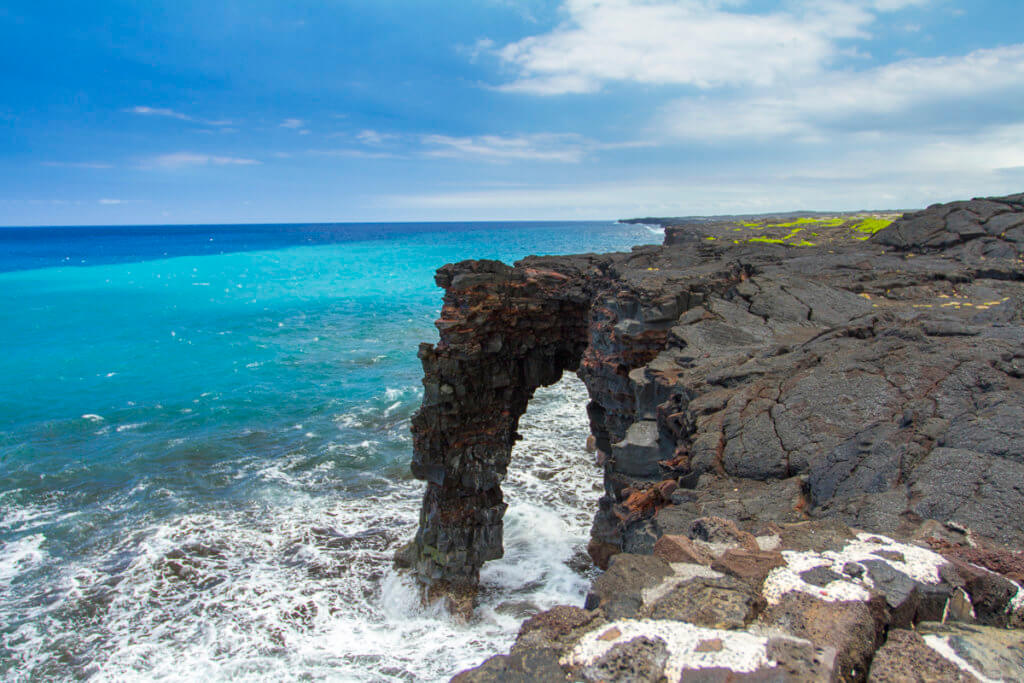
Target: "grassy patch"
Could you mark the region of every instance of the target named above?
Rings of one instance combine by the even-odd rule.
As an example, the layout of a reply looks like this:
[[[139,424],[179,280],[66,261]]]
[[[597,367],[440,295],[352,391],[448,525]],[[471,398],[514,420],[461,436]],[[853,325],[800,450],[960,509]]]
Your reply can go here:
[[[861,240],[866,240],[881,230],[890,225],[893,221],[888,219],[872,218],[867,218],[858,222],[851,226],[851,230],[858,234],[854,238]]]
[[[863,214],[859,216],[841,217],[803,217],[784,222],[773,222],[766,220],[738,222],[739,227],[731,229],[739,233],[745,229],[753,231],[761,231],[767,229],[789,229],[788,235],[776,236],[759,235],[732,241],[736,243],[751,242],[792,246],[815,246],[815,242],[810,241],[807,237],[820,238],[828,240],[849,239],[866,240],[893,222],[893,218],[883,218]],[[800,235],[806,229],[819,230],[822,232],[810,232]]]

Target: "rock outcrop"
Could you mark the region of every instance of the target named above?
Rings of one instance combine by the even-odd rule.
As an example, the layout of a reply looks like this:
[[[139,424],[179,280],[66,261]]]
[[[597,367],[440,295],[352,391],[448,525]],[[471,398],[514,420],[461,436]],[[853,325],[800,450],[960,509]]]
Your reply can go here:
[[[435,281],[447,292],[438,326],[442,340],[435,346],[422,344],[418,353],[424,368],[424,400],[412,423],[414,442],[413,474],[428,483],[415,542],[403,551],[400,562],[412,567],[428,588],[427,597],[441,596],[452,600],[455,611],[470,611],[482,563],[502,556],[502,520],[505,510],[500,484],[507,470],[519,420],[536,388],[558,381],[565,370],[575,370],[586,347],[592,282],[599,275],[594,258],[563,258],[557,269],[528,266],[513,268],[496,261],[476,261],[446,266],[438,271]]]
[[[584,609],[551,619],[559,626],[523,632],[511,656],[486,663],[466,680],[570,674],[584,680],[656,680],[700,669],[703,680],[779,677],[850,680],[866,678],[876,653],[894,677],[902,664],[885,649],[902,642],[924,660],[937,654],[967,680],[978,673],[948,657],[941,642],[967,642],[935,625],[923,636],[886,637],[924,623],[965,622],[975,629],[1021,625],[1024,522],[1024,194],[931,207],[889,223],[881,218],[761,222],[697,223],[666,228],[666,245],[620,254],[528,258],[511,267],[492,262],[463,262],[439,270],[437,281],[446,291],[438,346],[423,345],[425,403],[414,420],[414,474],[427,482],[420,531],[402,557],[434,595],[448,595],[460,610],[469,610],[481,563],[501,555],[502,480],[519,423],[533,390],[575,369],[590,390],[588,413],[606,482],[589,549],[602,574]]]

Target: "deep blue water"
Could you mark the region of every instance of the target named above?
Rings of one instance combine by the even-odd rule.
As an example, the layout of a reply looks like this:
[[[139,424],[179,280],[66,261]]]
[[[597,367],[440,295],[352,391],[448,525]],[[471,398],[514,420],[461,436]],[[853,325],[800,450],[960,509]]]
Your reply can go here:
[[[476,625],[458,626],[414,606],[409,586],[390,571],[389,553],[411,533],[420,488],[410,478],[408,421],[420,398],[418,342],[434,340],[441,292],[433,285],[433,272],[444,263],[469,258],[517,259],[530,254],[614,251],[662,239],[645,226],[583,223],[512,223],[0,228],[0,677],[31,678],[310,678],[419,680],[445,677],[510,638],[523,613],[573,596],[583,584],[561,570],[565,558],[541,556],[528,542],[492,569],[493,599]],[[570,386],[536,400],[537,442],[523,460],[564,478],[522,478],[520,507],[510,510],[510,533],[514,535],[516,510],[560,509],[549,525],[555,537],[581,533],[580,500],[541,482],[576,486],[591,473],[560,467],[557,439],[586,435],[580,388]],[[448,649],[425,662],[417,646],[436,651],[441,619]],[[398,636],[414,654],[402,656],[386,639]]]

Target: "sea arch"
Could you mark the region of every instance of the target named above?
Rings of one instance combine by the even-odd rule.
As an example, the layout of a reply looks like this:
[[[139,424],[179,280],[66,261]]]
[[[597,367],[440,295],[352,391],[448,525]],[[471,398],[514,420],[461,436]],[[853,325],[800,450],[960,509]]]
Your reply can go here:
[[[414,452],[411,468],[414,476],[426,482],[418,532],[412,543],[400,554],[399,563],[410,567],[425,588],[426,599],[447,598],[455,612],[470,612],[483,562],[502,557],[505,504],[501,488],[518,434],[519,421],[537,388],[558,382],[565,371],[576,371],[587,348],[591,295],[586,286],[596,264],[585,256],[559,260],[557,270],[520,264],[515,268],[497,261],[468,261],[442,267],[434,279],[446,291],[439,321],[440,340],[436,345],[421,344],[418,354],[424,369],[424,400],[412,421]]]

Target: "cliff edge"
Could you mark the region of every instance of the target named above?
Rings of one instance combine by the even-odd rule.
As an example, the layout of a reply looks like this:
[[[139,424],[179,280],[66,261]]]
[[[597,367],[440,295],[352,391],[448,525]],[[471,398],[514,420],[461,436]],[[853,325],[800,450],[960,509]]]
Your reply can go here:
[[[585,606],[552,609],[525,623],[513,651],[460,676],[460,680],[739,680],[743,679],[898,680],[916,666],[947,672],[935,680],[1015,679],[1024,673],[1024,614],[1024,419],[1024,194],[935,206],[902,217],[873,214],[690,223],[666,228],[665,244],[621,254],[532,257],[514,264],[472,261],[442,267],[436,281],[445,291],[438,345],[420,345],[426,395],[413,423],[415,476],[427,482],[419,531],[398,562],[415,570],[429,597],[446,596],[456,611],[471,611],[480,565],[502,554],[502,489],[519,419],[535,389],[575,370],[589,389],[588,415],[606,476],[588,551],[603,570]]]

